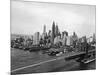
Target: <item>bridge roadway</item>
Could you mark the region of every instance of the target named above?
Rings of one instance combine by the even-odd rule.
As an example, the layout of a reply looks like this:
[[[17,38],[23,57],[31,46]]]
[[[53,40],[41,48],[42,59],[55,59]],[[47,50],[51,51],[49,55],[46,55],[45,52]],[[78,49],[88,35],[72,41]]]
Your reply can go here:
[[[48,63],[60,60],[67,58],[65,59],[71,59],[77,57],[81,56],[79,55],[84,55],[86,53],[84,52],[68,52],[70,53],[63,54],[60,56],[53,56],[53,59],[52,56],[50,56],[52,57],[45,60],[37,61],[36,63],[29,65],[21,67],[16,68],[12,70],[11,71],[12,74],[20,73],[20,71],[21,71],[23,74],[25,70],[26,68],[26,70],[30,68],[31,70],[33,68],[44,64],[44,66],[47,62]],[[89,53],[94,52],[96,51],[94,50],[90,50]],[[23,71],[23,72],[22,72],[22,71]]]

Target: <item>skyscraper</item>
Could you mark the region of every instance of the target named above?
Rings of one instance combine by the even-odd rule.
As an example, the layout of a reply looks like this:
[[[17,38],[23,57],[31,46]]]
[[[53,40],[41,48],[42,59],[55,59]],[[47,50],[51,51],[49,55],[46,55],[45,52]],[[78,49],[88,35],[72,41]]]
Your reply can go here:
[[[40,33],[38,32],[37,31],[34,35],[34,39],[32,40],[34,40],[33,44],[36,45],[40,44],[39,43],[40,37]]]
[[[46,33],[46,25],[44,25],[43,33]]]
[[[65,45],[66,45],[67,38],[68,34],[68,32],[64,31],[62,33],[62,44]]]
[[[48,37],[51,37],[52,33],[51,34],[51,30],[49,30],[48,35]]]
[[[76,33],[74,31],[72,36],[73,40],[73,41],[77,41],[78,39],[78,37]]]
[[[58,36],[59,30],[58,29],[58,25],[56,25],[55,30],[55,36]]]
[[[52,29],[52,34],[51,39],[52,45],[54,43],[55,33],[55,22],[53,20]]]
[[[42,39],[43,39],[47,36],[46,29],[46,25],[44,25],[43,30]]]
[[[95,47],[96,45],[96,34],[94,32],[93,36],[93,40],[92,43],[93,43]]]

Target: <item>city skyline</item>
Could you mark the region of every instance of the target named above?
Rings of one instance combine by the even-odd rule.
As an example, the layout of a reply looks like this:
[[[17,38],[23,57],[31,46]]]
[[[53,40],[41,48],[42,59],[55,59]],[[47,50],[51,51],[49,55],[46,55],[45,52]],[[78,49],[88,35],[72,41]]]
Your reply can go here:
[[[86,35],[87,36],[91,36],[94,32],[95,34],[95,6],[89,5],[85,5],[84,7],[84,5],[64,4],[49,3],[45,3],[39,2],[41,3],[33,2],[15,1],[11,1],[11,14],[12,12],[11,17],[11,33],[24,34],[31,34],[31,35],[35,33],[36,32],[40,32],[42,35],[43,31],[43,26],[46,25],[46,30],[47,32],[52,29],[52,24],[54,20],[56,25],[57,24],[59,28],[60,32],[65,31],[66,31],[71,35],[74,33],[72,32],[76,32],[77,35],[81,37],[82,36]]]

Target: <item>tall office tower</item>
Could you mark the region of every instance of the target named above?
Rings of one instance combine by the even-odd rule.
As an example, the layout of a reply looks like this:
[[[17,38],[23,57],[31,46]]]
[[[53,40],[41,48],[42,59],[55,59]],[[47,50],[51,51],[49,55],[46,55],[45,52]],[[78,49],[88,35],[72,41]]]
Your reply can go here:
[[[43,30],[42,39],[45,39],[46,35],[47,37],[46,29],[46,25],[44,25]]]
[[[64,37],[64,36],[68,36],[68,32],[64,31],[63,31],[61,35],[62,40]]]
[[[55,22],[53,20],[52,29],[52,34],[51,39],[52,45],[54,43],[55,33]]]
[[[62,44],[65,45],[66,45],[67,40],[68,32],[64,31],[62,33]]]
[[[93,42],[96,42],[96,36],[94,32],[93,37]]]
[[[46,33],[46,25],[44,25],[43,33]]]
[[[68,36],[68,32],[66,31],[64,31],[64,35]]]
[[[51,30],[48,31],[48,36],[51,36]]]
[[[34,45],[38,45],[40,40],[40,33],[38,32],[37,31],[34,35],[34,39],[33,37],[34,41]]]
[[[73,41],[77,41],[78,39],[78,37],[76,33],[74,31],[72,36],[73,40]]]
[[[55,36],[58,36],[59,31],[58,26],[59,25],[56,25],[55,30]]]

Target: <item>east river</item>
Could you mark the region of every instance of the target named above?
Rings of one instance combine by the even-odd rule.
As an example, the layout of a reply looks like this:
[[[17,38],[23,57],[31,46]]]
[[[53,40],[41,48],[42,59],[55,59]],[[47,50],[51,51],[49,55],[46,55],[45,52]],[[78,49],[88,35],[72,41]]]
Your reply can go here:
[[[34,64],[36,64],[40,63],[44,61],[50,60],[58,58],[57,56],[50,56],[46,54],[43,54],[41,49],[41,51],[33,52],[25,51],[17,49],[11,49],[11,68],[12,74],[23,74],[36,73],[51,72],[56,72],[65,71],[69,71],[84,70],[92,70],[96,69],[96,62],[94,61],[90,63],[86,64],[82,64],[78,62],[77,63],[74,59],[65,61],[64,59],[56,60],[48,62],[38,65],[34,66]]]

